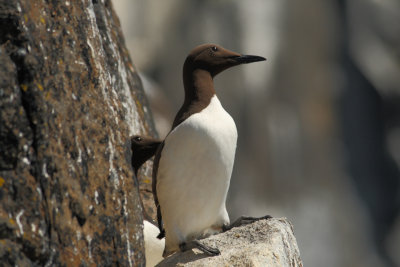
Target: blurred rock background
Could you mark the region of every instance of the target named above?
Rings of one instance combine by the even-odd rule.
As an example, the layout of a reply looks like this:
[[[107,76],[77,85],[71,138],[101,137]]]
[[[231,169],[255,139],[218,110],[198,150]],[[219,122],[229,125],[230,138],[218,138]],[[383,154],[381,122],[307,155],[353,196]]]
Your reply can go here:
[[[286,217],[293,222],[297,239],[305,266],[400,266],[399,170],[400,151],[400,2],[396,0],[342,0],[322,1],[314,0],[296,1],[250,0],[246,1],[210,0],[185,1],[181,0],[149,1],[115,0],[113,4],[120,18],[127,45],[137,68],[140,72],[153,111],[160,137],[164,137],[169,130],[174,116],[183,101],[182,66],[187,54],[195,45],[212,41],[237,52],[265,56],[269,61],[234,68],[217,77],[215,81],[220,100],[236,122],[239,134],[237,154],[228,202],[228,209],[232,220],[242,214],[258,216],[267,214]]]

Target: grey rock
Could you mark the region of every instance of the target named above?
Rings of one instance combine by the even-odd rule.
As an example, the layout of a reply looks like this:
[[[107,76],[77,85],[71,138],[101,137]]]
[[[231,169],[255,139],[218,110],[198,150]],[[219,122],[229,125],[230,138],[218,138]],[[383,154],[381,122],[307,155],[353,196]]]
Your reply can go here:
[[[176,253],[165,259],[157,265],[157,267],[178,266],[192,267],[197,266],[277,266],[303,267],[296,239],[293,232],[293,225],[285,218],[271,218],[273,219],[263,220],[250,224],[232,229],[229,231],[203,239],[201,242],[209,246],[216,247],[221,251],[221,255],[212,257],[204,254],[196,249],[182,253]]]

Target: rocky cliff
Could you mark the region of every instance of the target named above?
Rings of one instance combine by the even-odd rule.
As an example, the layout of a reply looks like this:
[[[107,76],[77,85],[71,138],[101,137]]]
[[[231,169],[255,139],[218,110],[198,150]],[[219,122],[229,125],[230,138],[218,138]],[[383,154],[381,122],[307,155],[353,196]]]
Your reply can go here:
[[[125,47],[118,20],[109,1],[62,1],[0,0],[0,262],[6,265],[27,266],[31,265],[50,266],[55,265],[108,266],[112,265],[137,266],[143,263],[142,217],[138,189],[130,163],[131,155],[129,137],[135,134],[154,134],[153,127],[139,79]]]

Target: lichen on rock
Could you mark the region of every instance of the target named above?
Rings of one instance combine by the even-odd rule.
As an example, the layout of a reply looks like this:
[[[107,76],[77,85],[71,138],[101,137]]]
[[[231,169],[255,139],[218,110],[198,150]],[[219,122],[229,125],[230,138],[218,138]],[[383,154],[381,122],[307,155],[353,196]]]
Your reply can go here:
[[[130,162],[131,155],[129,137],[134,134],[155,135],[152,121],[140,81],[125,46],[119,23],[110,1],[16,1],[0,0],[0,99],[0,261],[6,265],[94,265],[109,266],[119,264],[123,266],[141,266],[144,261],[141,209],[138,188]]]

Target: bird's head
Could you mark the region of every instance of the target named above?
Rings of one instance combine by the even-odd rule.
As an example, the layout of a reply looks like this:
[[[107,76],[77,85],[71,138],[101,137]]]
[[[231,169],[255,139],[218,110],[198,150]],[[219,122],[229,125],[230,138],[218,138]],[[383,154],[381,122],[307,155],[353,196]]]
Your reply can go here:
[[[142,164],[152,157],[153,156],[154,156],[158,148],[161,143],[161,141],[150,137],[148,137],[136,135],[136,136],[131,137],[132,160],[132,165],[135,171],[135,174],[137,174],[138,170]]]
[[[251,55],[242,55],[238,53],[231,51],[220,46],[215,44],[204,44],[196,47],[190,52],[185,62],[184,67],[184,71],[192,71],[196,69],[202,69],[208,71],[211,75],[213,77],[219,73],[229,68],[238,65],[267,60],[263,57]]]

